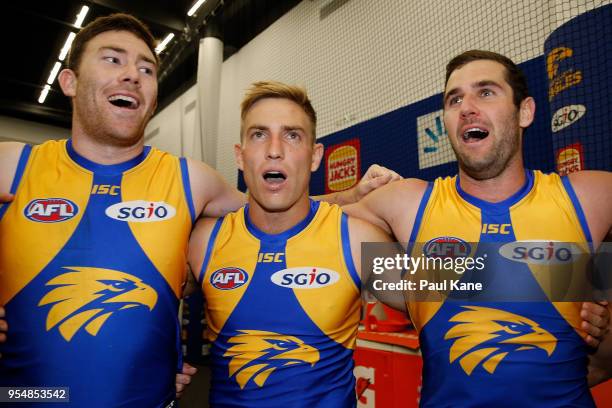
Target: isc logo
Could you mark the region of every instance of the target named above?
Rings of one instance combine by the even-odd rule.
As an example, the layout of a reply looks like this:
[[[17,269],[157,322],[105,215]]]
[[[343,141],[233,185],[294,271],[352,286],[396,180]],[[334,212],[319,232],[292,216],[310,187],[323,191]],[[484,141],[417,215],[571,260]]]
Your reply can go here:
[[[437,237],[425,243],[423,250],[424,255],[431,257],[466,257],[470,255],[471,251],[471,247],[467,242],[455,237],[446,236],[444,237]]]
[[[275,284],[282,287],[298,289],[310,289],[319,288],[335,284],[339,279],[339,274],[332,270],[314,267],[297,267],[295,268],[290,268],[275,272],[271,277],[271,281]]]
[[[214,287],[221,290],[228,290],[235,289],[239,287],[244,285],[248,280],[248,275],[243,269],[232,267],[220,269],[212,273],[210,278],[210,282],[212,285]]]
[[[105,214],[109,217],[120,221],[135,222],[151,222],[168,220],[176,215],[176,211],[174,207],[164,202],[155,202],[138,200],[136,201],[122,202],[110,206],[105,210]]]
[[[46,199],[36,199],[30,202],[24,209],[24,215],[29,219],[36,222],[50,223],[61,222],[72,218],[77,215],[79,210],[77,205],[73,202],[69,200],[61,198],[50,198]]]
[[[575,255],[585,253],[577,245],[570,243],[551,241],[544,242],[540,241],[518,241],[505,244],[499,250],[500,255],[506,258],[517,262],[521,262],[529,264],[562,264],[572,262]]]
[[[484,223],[481,232],[483,234],[499,234],[506,235],[510,234],[511,230],[511,224],[500,224]]]
[[[116,196],[119,194],[120,186],[105,184],[97,185],[99,184],[94,184],[92,188],[91,194],[94,195],[109,195]]]
[[[283,262],[284,253],[259,253],[258,259],[258,263],[279,263]]]

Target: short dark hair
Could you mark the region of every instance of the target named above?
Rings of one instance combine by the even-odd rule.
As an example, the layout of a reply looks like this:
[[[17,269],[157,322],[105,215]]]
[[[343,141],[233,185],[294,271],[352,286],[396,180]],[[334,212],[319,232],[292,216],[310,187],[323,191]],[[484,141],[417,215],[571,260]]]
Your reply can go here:
[[[479,60],[490,60],[499,63],[505,67],[505,79],[510,86],[513,92],[513,103],[519,108],[522,101],[529,96],[526,78],[524,74],[521,70],[512,60],[505,56],[494,52],[481,50],[471,50],[462,53],[456,56],[447,64],[446,68],[445,89],[448,82],[450,75],[456,70],[471,62]]]
[[[74,39],[67,62],[67,68],[77,72],[82,55],[88,42],[99,34],[109,31],[126,31],[133,34],[144,42],[154,55],[156,63],[158,63],[158,57],[155,51],[155,45],[156,41],[149,29],[142,21],[128,14],[122,13],[116,13],[106,16],[97,18],[81,29]]]

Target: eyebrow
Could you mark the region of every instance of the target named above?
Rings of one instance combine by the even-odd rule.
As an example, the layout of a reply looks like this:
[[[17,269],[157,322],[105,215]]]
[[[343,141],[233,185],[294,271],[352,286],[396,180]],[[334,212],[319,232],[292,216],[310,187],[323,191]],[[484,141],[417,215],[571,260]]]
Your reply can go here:
[[[253,125],[252,125],[247,128],[247,132],[255,129],[264,130],[270,130],[269,126],[263,125],[255,124]],[[300,126],[282,126],[282,130],[286,131],[297,130],[305,132],[305,130]]]
[[[111,50],[121,54],[127,54],[127,50],[124,49],[119,47],[113,46],[103,46],[98,50],[102,51],[107,50]],[[143,54],[138,54],[139,59],[151,64],[155,66],[157,66],[156,62],[150,58]]]
[[[491,80],[483,80],[471,84],[470,87],[474,89],[476,89],[486,87],[495,87],[501,89],[502,87],[498,82]],[[459,93],[460,93],[460,89],[461,88],[457,87],[448,91],[444,97],[444,104],[446,104],[447,100],[451,97]]]

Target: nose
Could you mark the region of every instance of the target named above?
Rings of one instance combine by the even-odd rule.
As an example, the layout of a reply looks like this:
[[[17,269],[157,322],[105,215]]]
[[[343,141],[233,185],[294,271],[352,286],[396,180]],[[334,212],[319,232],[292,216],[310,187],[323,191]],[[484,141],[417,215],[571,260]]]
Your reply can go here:
[[[131,83],[138,86],[140,85],[140,77],[141,73],[138,67],[134,64],[129,64],[129,63],[124,66],[123,72],[122,70],[120,81],[123,82]]]
[[[468,95],[464,95],[464,96],[461,102],[461,107],[460,112],[462,117],[465,118],[472,116],[477,116],[479,112],[476,102],[473,97],[474,96]]]
[[[281,159],[284,157],[281,136],[277,134],[272,134],[268,141],[266,155],[268,159]]]

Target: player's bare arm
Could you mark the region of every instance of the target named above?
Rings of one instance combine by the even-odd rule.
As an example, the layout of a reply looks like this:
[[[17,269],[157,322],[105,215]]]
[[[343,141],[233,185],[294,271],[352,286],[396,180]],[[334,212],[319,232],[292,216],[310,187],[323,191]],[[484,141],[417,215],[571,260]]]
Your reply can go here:
[[[197,281],[202,268],[206,250],[212,231],[217,220],[216,218],[200,218],[194,228],[190,237],[188,256],[188,262],[195,280]]]
[[[342,207],[344,211],[351,216],[363,219],[381,228],[386,232],[394,235],[399,242],[408,242],[420,203],[428,183],[418,179],[405,179],[390,183],[370,193],[357,203]]]
[[[219,217],[236,210],[246,204],[247,200],[245,195],[229,185],[219,173],[206,164],[199,161],[187,158],[187,162],[191,188],[196,214],[211,217]]]
[[[362,283],[365,283],[372,278],[372,270],[366,265],[362,264],[362,243],[375,242],[385,242],[391,244],[393,241],[389,234],[380,228],[368,222],[358,218],[353,217],[349,217],[348,224],[352,257],[356,269],[360,277]],[[399,292],[392,292],[387,291],[383,292],[371,292],[377,299],[389,306],[401,311],[406,311],[406,306],[403,295]],[[380,276],[379,279],[397,282],[400,276]]]
[[[0,145],[0,203],[10,197],[5,195],[9,193],[17,167],[20,155],[25,145],[23,143],[15,142],[2,142]],[[4,200],[1,198],[5,196]]]
[[[575,191],[586,218],[592,236],[594,248],[598,248],[600,244],[610,233],[612,229],[612,173],[603,171],[581,171],[569,175],[570,182]]]
[[[403,179],[400,175],[394,171],[380,165],[372,164],[357,185],[350,189],[339,192],[311,197],[317,200],[330,202],[341,206],[351,204],[357,202],[371,192],[391,182]]]

